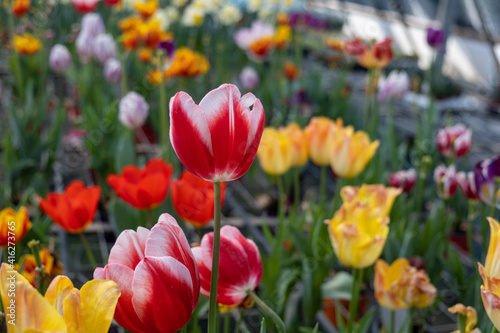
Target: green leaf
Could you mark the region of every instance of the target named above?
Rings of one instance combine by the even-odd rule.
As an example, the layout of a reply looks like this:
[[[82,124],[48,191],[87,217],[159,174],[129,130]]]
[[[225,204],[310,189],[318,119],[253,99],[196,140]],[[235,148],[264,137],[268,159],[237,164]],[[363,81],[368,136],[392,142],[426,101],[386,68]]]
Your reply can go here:
[[[121,232],[125,230],[130,229],[136,230],[141,223],[139,222],[141,221],[139,211],[130,206],[119,199],[112,199],[109,205],[110,223],[117,237]]]
[[[368,310],[368,311],[363,317],[360,322],[355,325],[354,332],[357,333],[364,333],[368,332],[371,323],[375,312],[375,308],[373,307]]]
[[[262,333],[266,333],[265,320],[264,316],[262,319],[261,325],[261,329],[260,332]]]
[[[120,137],[117,144],[116,150],[117,154],[115,156],[115,163],[114,167],[116,172],[121,172],[122,168],[128,165],[135,165],[135,147],[133,133],[130,131],[125,131]]]
[[[322,284],[321,289],[322,297],[325,298],[343,300],[350,300],[352,296],[351,293],[353,281],[352,275],[344,271],[340,271],[331,279]]]

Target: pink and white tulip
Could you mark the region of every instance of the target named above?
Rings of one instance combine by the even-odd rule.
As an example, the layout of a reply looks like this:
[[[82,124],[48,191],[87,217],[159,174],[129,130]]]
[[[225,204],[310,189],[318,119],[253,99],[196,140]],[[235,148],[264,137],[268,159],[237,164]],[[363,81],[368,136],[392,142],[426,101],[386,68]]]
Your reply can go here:
[[[436,184],[437,188],[437,192],[440,197],[444,199],[449,199],[455,194],[458,187],[457,177],[456,170],[454,165],[452,165],[447,168],[443,165],[439,165],[434,171],[434,180]]]
[[[259,76],[257,72],[254,68],[246,66],[241,72],[239,77],[243,88],[246,90],[254,90],[259,84]]]
[[[57,44],[52,47],[50,52],[49,59],[49,64],[52,70],[58,73],[63,73],[68,70],[71,65],[71,55],[67,47],[61,44]]]
[[[130,129],[134,130],[142,126],[145,122],[148,116],[149,112],[149,105],[144,98],[144,97],[137,93],[132,91],[128,93],[120,100],[119,105],[119,119],[123,125]]]
[[[116,58],[117,52],[117,45],[112,35],[108,34],[100,34],[93,40],[92,47],[92,55],[99,63],[104,64],[107,60]]]
[[[263,130],[265,117],[262,103],[252,93],[248,93],[243,96],[235,85],[225,84],[205,95],[198,106],[186,92],[178,92],[170,101],[170,139],[173,147],[180,161],[191,173],[202,179],[213,182],[225,182],[237,179],[244,175],[253,162],[259,145]]]
[[[407,170],[401,170],[390,174],[387,181],[389,186],[390,186],[402,189],[406,193],[410,192],[416,184],[416,173],[415,169],[411,169]]]
[[[150,230],[140,227],[136,231],[126,230],[121,233],[111,251],[108,263],[104,268],[97,268],[94,273],[94,278],[113,280],[119,285],[121,293],[114,317],[118,324],[127,330],[139,333],[159,332],[164,333],[173,333],[181,329],[189,320],[198,302],[200,283],[198,270],[196,262],[185,235],[173,217],[167,214],[163,214],[156,225]]]
[[[263,272],[262,260],[257,246],[253,241],[244,237],[238,229],[232,226],[225,226],[221,228],[221,233],[219,274],[217,296],[217,303],[230,306],[236,306],[241,304],[248,297],[247,290],[253,291],[259,284],[261,280]],[[200,273],[201,293],[207,297],[210,297],[210,287],[212,263],[213,232],[207,234],[202,238],[201,245],[192,249]]]
[[[449,127],[442,129],[438,132],[437,139],[437,145],[439,149],[444,156],[449,157],[455,158],[460,157],[466,154],[469,150],[471,146],[472,142],[472,132],[468,129],[462,124],[457,124],[456,126]]]
[[[122,76],[122,69],[120,61],[114,58],[111,58],[106,61],[104,65],[104,76],[107,82],[111,83],[112,84],[117,84],[121,82]]]

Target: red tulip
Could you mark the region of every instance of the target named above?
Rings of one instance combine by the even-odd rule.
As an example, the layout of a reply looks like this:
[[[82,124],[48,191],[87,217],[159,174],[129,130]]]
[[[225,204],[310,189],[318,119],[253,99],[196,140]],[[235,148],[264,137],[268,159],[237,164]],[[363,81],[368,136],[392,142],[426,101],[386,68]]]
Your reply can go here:
[[[73,6],[76,11],[83,14],[91,12],[95,10],[100,0],[73,0],[71,1]]]
[[[122,1],[120,0],[104,0],[104,2],[106,5],[113,6],[118,4]]]
[[[161,204],[166,198],[173,170],[172,165],[166,163],[161,159],[152,159],[146,165],[144,169],[140,169],[135,166],[127,166],[122,169],[121,175],[110,174],[107,179],[109,185],[115,190],[119,197],[132,206],[139,209],[149,209],[154,208]]]
[[[140,227],[136,231],[126,230],[121,233],[111,251],[108,264],[103,268],[97,268],[94,273],[94,279],[107,279],[115,281],[119,285],[121,293],[114,317],[118,324],[127,330],[137,333],[148,333],[152,332],[171,333],[178,331],[188,322],[198,302],[200,285],[198,271],[194,257],[184,233],[173,217],[167,214],[163,214],[156,225],[150,230]]]
[[[262,260],[258,248],[254,242],[244,237],[236,227],[226,225],[221,228],[221,245],[217,299],[217,303],[230,306],[236,306],[242,303],[248,296],[246,291],[249,290],[253,291],[259,284],[263,274]],[[200,273],[201,293],[207,297],[210,297],[210,288],[212,260],[213,232],[204,235],[202,239],[200,247],[193,248],[193,253]]]
[[[173,205],[177,213],[181,218],[182,220],[195,226],[196,227],[201,227],[209,223],[214,218],[214,187],[212,183],[201,179],[195,176],[188,171],[184,171],[179,180],[174,180],[172,183],[172,187],[171,196]],[[221,183],[221,207],[223,203],[225,191],[225,183]]]
[[[45,199],[41,199],[39,203],[42,210],[57,224],[64,228],[67,232],[74,233],[79,233],[85,230],[88,226],[93,221],[97,207],[101,191],[100,187],[96,186],[85,187],[84,183],[80,181],[74,181],[66,188],[64,193],[49,193]]]
[[[412,190],[416,183],[416,173],[415,169],[411,169],[407,170],[401,170],[390,174],[387,181],[389,186],[396,187],[401,189],[407,193]]]
[[[235,85],[225,84],[210,92],[196,105],[192,98],[185,92],[178,92],[170,101],[170,139],[173,147],[182,164],[194,175],[205,180],[213,182],[224,182],[234,180],[242,176],[248,170],[254,159],[259,145],[263,130],[265,117],[262,102],[249,92],[243,96]]]

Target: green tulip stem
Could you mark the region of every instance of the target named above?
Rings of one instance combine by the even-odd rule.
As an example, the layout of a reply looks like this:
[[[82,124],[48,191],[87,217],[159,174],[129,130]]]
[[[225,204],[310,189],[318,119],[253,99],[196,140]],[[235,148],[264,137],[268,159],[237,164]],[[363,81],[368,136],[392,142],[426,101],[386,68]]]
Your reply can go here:
[[[466,316],[458,314],[458,322],[459,332],[462,333],[466,333]]]
[[[408,328],[407,332],[409,333],[413,333],[414,321],[415,314],[415,310],[414,307],[410,307],[409,312]]]
[[[209,333],[217,333],[217,297],[218,281],[219,267],[220,245],[221,214],[221,187],[220,182],[214,182],[214,227],[213,250],[212,269],[210,289],[209,307],[208,330]]]
[[[395,312],[393,309],[391,312],[391,321],[390,332],[393,333],[395,332]]]
[[[326,203],[326,193],[327,181],[327,177],[328,167],[326,166],[321,166],[320,183],[320,207],[321,211],[324,211]]]
[[[365,131],[369,131],[370,127],[369,117],[370,117],[371,96],[374,77],[374,70],[369,70],[368,73],[367,87],[366,91],[365,102],[364,117],[364,121],[363,123]]]
[[[264,312],[272,319],[275,324],[277,328],[279,333],[284,333],[286,332],[286,328],[284,323],[280,317],[261,299],[251,290],[247,290],[247,293]]]
[[[165,161],[170,162],[170,153],[169,130],[170,130],[169,117],[167,104],[166,87],[166,83],[163,77],[161,83],[159,87],[160,111],[160,129],[161,127],[160,136],[160,141],[162,156]],[[160,54],[160,71],[162,70],[163,66],[164,55],[162,51]]]
[[[473,246],[473,224],[475,217],[478,203],[474,200],[469,200],[469,205],[467,222],[466,235],[467,240],[467,244],[472,262],[472,263],[476,263],[476,259],[474,255]]]
[[[491,332],[492,333],[498,333],[498,332],[495,326],[494,326]]]
[[[84,247],[88,258],[90,262],[94,269],[98,268],[97,267],[97,264],[94,256],[91,250],[88,242],[83,232],[79,234],[80,236],[81,241]]]
[[[353,282],[351,295],[352,295],[351,301],[349,305],[349,318],[347,328],[347,332],[352,332],[353,327],[356,317],[360,295],[362,282],[363,282],[363,277],[364,269],[359,269],[353,268]]]
[[[298,215],[300,207],[300,169],[297,167],[293,169],[294,195],[294,215],[297,220],[298,216]]]

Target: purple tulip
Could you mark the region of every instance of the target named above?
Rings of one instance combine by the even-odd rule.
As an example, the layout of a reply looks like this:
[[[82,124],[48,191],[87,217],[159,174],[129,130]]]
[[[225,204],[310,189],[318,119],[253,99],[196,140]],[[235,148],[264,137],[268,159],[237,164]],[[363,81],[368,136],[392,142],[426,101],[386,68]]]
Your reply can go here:
[[[121,64],[117,59],[113,58],[111,58],[106,61],[104,65],[104,74],[105,78],[109,83],[113,84],[117,84],[121,82],[122,76],[122,69]]]
[[[441,49],[443,45],[446,38],[446,35],[444,31],[439,29],[435,29],[431,27],[430,26],[427,30],[427,42],[430,47],[437,49]]]
[[[165,40],[163,41],[162,41],[157,44],[157,48],[165,51],[165,55],[170,58],[173,54],[176,48],[175,42],[172,40]]]
[[[94,38],[88,33],[84,31],[81,31],[78,35],[76,39],[76,49],[81,62],[81,63],[85,64],[89,62],[91,60],[92,56],[92,46]]]
[[[83,16],[81,24],[81,32],[83,32],[94,38],[100,35],[105,33],[105,26],[102,19],[100,15],[96,13],[90,13]]]
[[[70,67],[71,63],[71,55],[66,46],[61,44],[57,44],[52,47],[50,52],[49,59],[49,64],[52,70],[58,73],[64,73]]]
[[[500,183],[500,156],[499,156],[492,160],[489,159],[481,161],[476,165],[474,172],[474,177],[477,191],[481,200],[482,201],[491,206],[495,205],[500,209],[500,191],[499,187]]]

